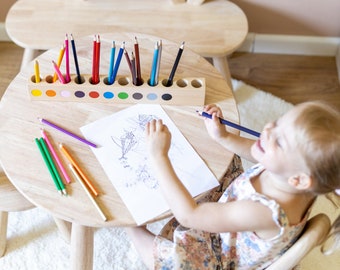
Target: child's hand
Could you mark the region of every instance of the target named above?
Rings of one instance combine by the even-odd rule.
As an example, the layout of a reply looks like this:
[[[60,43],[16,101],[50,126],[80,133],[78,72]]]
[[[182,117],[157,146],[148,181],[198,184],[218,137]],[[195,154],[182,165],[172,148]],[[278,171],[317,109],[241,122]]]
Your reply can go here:
[[[218,106],[214,104],[209,104],[211,105],[206,105],[204,108],[204,112],[205,112],[212,115],[211,119],[206,118],[205,121],[205,125],[207,129],[209,135],[215,140],[217,140],[222,137],[227,136],[228,133],[224,125],[220,123],[220,119],[218,118],[223,118],[223,115],[221,110]]]
[[[153,120],[149,122],[148,122],[146,126],[146,140],[149,152],[150,153],[152,157],[156,158],[162,156],[167,156],[170,147],[171,141],[171,134],[168,129],[166,125],[163,124],[162,120]]]

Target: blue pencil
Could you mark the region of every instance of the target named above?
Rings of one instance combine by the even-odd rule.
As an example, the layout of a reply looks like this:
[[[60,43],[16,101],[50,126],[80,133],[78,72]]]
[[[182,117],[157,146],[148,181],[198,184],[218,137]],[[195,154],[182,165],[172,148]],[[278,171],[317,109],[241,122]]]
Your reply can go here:
[[[108,83],[111,84],[113,83],[112,79],[114,63],[115,53],[115,41],[113,41],[112,44],[110,59],[110,62],[108,76]]]
[[[221,125],[222,124],[227,125],[234,128],[252,135],[258,137],[260,137],[260,133],[242,126],[239,125],[219,117]],[[212,119],[212,115],[205,112],[202,112],[196,111],[198,114],[202,116],[207,118]]]
[[[158,42],[156,42],[154,50],[153,60],[152,65],[150,77],[150,86],[155,86],[156,82],[157,65],[158,58],[159,54],[159,46]]]
[[[118,53],[118,54],[114,67],[113,72],[111,78],[112,83],[114,83],[116,78],[117,73],[119,68],[123,53],[124,53],[125,46],[125,42],[123,42]]]

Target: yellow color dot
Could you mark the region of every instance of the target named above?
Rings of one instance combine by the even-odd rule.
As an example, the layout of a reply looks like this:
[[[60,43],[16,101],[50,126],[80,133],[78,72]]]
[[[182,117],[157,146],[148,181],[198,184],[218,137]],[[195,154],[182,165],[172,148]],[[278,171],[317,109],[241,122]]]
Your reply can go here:
[[[42,91],[38,89],[33,89],[31,92],[32,95],[37,97],[42,95]]]

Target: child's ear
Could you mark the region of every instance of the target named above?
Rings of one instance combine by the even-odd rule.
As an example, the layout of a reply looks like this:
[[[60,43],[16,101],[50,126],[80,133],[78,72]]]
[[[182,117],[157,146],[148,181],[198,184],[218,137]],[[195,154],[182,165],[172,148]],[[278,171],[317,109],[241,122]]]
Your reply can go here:
[[[309,189],[312,185],[312,179],[308,174],[304,173],[300,173],[300,174],[295,175],[291,177],[288,179],[288,183],[297,189],[302,190],[304,190]]]

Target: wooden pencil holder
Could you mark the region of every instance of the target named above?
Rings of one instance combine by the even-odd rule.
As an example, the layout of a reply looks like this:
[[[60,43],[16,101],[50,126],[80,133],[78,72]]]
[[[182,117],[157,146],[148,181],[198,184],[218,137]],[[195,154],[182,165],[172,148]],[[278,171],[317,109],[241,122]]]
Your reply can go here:
[[[141,85],[137,86],[132,83],[129,77],[118,76],[113,84],[108,84],[107,77],[101,76],[98,84],[91,84],[91,75],[82,75],[82,83],[78,83],[77,75],[72,74],[70,83],[63,84],[58,81],[53,82],[52,76],[48,76],[36,84],[34,75],[28,80],[28,93],[31,100],[58,101],[89,102],[114,103],[120,104],[147,103],[174,105],[197,105],[202,106],[204,105],[206,85],[204,78],[181,78],[173,81],[172,86],[166,86],[168,79],[161,78],[156,86],[150,86],[148,82],[143,81]]]

